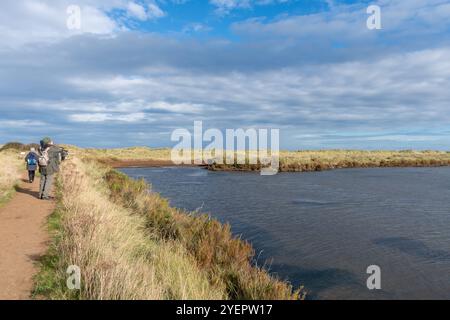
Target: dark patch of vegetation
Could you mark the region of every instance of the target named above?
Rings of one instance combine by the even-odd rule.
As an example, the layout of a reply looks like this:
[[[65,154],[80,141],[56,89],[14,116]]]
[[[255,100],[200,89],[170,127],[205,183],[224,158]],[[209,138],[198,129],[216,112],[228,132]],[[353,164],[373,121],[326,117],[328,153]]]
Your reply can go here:
[[[317,160],[312,160],[309,162],[300,163],[280,161],[279,172],[302,172],[321,171],[337,169],[354,168],[365,168],[388,167],[429,167],[450,166],[450,159],[401,159],[387,158],[380,161],[339,160],[341,161],[330,162]],[[214,163],[208,165],[207,169],[211,171],[259,171],[264,167],[260,164],[218,164]]]

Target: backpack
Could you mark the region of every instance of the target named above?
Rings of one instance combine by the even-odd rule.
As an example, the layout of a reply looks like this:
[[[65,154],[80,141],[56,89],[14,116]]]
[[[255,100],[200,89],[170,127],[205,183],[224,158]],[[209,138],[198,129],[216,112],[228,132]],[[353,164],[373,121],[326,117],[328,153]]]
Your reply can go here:
[[[40,152],[40,154],[38,162],[40,167],[46,167],[48,165],[49,161],[49,157],[48,152],[49,148],[45,148],[47,149],[42,149]]]
[[[27,159],[27,163],[29,166],[33,166],[37,165],[37,161],[36,156],[34,153],[30,153]]]

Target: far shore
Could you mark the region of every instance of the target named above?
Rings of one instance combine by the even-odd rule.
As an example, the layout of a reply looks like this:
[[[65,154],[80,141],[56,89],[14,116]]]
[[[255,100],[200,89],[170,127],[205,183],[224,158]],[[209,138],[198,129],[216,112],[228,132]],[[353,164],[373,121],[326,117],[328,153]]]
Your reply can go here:
[[[210,165],[204,164],[200,165],[196,164],[175,164],[171,161],[151,160],[122,160],[100,161],[100,162],[115,169],[124,168],[150,168],[173,167],[187,167],[194,168],[194,167],[206,169],[210,171],[220,171],[249,172],[261,170],[261,166],[257,165],[252,166],[248,165],[238,166],[240,165]],[[324,167],[320,166],[303,168],[295,167],[288,168],[282,167],[279,168],[279,172],[304,172],[325,171],[343,169],[374,168],[421,168],[425,167],[429,168],[442,167],[446,167],[450,166],[448,163],[444,164],[440,163],[434,164],[407,163],[405,164],[397,165],[393,164],[373,165],[358,165],[336,166]]]
[[[279,158],[279,172],[305,172],[352,168],[421,167],[433,167],[450,166],[450,151],[425,150],[421,151],[411,150],[344,150],[316,150],[280,151]],[[69,145],[65,145],[71,154],[99,162],[114,168],[176,167],[201,167],[213,171],[260,171],[262,167],[261,163],[249,164],[248,152],[241,151],[235,152],[235,156],[245,154],[246,164],[222,164],[218,163],[206,164],[175,164],[171,159],[171,148],[158,148],[138,147],[107,149],[81,148]],[[24,151],[30,145],[23,145]]]
[[[450,166],[450,152],[429,150],[424,151],[406,150],[377,150],[373,151],[357,150],[302,150],[298,151],[280,151],[279,172],[300,172],[323,171],[336,169],[355,168],[404,167],[429,167]],[[171,150],[167,148],[163,149],[155,149],[144,147],[137,147],[117,149],[83,149],[67,145],[67,149],[86,158],[90,158],[115,168],[136,167],[164,167],[171,166],[194,167],[202,167],[212,171],[258,171],[262,169],[261,164],[236,164],[189,164],[177,165],[171,161]]]
[[[155,160],[151,159],[137,160],[129,159],[131,160],[100,160],[99,162],[116,169],[123,168],[150,168],[173,167],[196,167],[206,169],[210,171],[220,171],[249,172],[258,171],[263,168],[259,165],[215,165],[217,164],[210,165],[204,164],[200,165],[196,164],[176,164],[169,160]],[[325,166],[321,165],[301,167],[297,166],[286,167],[281,165],[278,172],[302,172],[325,171],[341,169],[374,168],[414,168],[427,167],[431,168],[436,167],[443,167],[450,166],[450,163],[428,163],[406,162],[407,163],[396,164],[392,163],[372,164],[362,164],[354,163],[342,165],[330,166]]]

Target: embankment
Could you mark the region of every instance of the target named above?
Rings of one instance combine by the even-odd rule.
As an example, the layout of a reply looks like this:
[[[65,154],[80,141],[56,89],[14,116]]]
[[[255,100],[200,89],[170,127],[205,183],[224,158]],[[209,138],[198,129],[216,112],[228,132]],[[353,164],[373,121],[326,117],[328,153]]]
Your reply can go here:
[[[320,171],[336,169],[353,168],[401,167],[425,167],[450,166],[450,152],[438,151],[369,151],[347,150],[326,150],[322,151],[280,152],[279,172],[297,172]],[[262,167],[261,163],[255,164],[249,164],[247,159],[246,164],[219,164],[215,163],[208,165],[208,169],[214,171],[259,171]]]
[[[96,161],[74,158],[64,164],[58,180],[57,209],[50,219],[52,239],[51,248],[41,264],[41,271],[36,280],[35,296],[50,299],[269,299],[298,299],[304,296],[303,290],[294,290],[288,283],[278,280],[254,263],[254,251],[248,243],[232,235],[229,225],[223,225],[207,216],[184,212],[169,206],[168,202],[157,194],[148,192],[149,186],[143,181],[136,181]],[[70,291],[66,285],[66,269],[70,264],[80,267],[82,278],[81,290]]]

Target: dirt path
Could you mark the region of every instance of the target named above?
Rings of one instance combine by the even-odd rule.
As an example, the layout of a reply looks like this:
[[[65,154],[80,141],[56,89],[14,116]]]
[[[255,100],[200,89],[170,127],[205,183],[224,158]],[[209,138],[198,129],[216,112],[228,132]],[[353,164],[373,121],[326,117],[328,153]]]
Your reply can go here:
[[[0,209],[0,300],[6,300],[29,299],[33,284],[33,277],[37,271],[35,263],[45,252],[47,247],[48,237],[45,224],[47,216],[53,211],[54,203],[50,201],[38,200],[39,178],[32,184],[22,182],[13,199]]]

